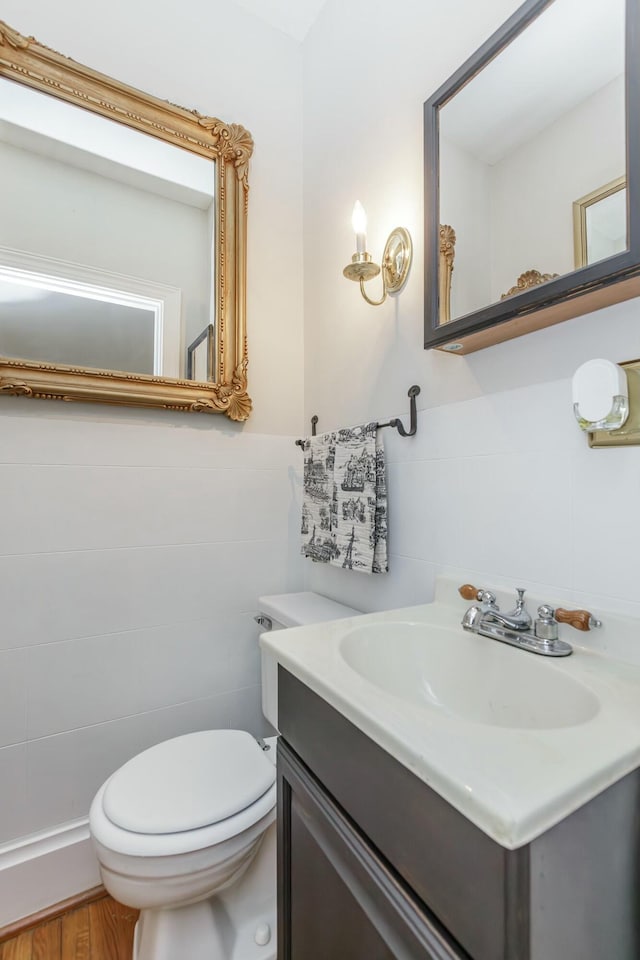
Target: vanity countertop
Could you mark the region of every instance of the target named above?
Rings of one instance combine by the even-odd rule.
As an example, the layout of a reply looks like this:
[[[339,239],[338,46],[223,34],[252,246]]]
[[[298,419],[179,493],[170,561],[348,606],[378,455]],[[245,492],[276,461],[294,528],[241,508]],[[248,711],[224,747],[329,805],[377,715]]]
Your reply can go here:
[[[636,636],[640,655],[640,623],[608,616],[598,641],[565,626],[563,636],[574,645],[573,655],[563,658],[540,657],[464,631],[459,623],[466,607],[448,581],[440,581],[433,603],[263,634],[260,641],[263,649],[504,848],[514,849],[528,843],[640,765],[640,664],[633,651]],[[344,659],[350,637],[369,634],[382,636],[388,651],[379,682],[366,677]],[[404,644],[394,643],[410,632],[424,640],[411,697],[404,697],[393,677],[405,652]],[[537,722],[518,725],[518,699],[507,684],[519,683],[524,692],[529,678],[544,701],[536,706]],[[515,705],[510,721],[493,723],[478,711],[483,697],[500,701],[502,689]],[[449,662],[449,693],[439,701],[444,660]],[[366,643],[359,656],[367,674],[367,656],[375,660],[375,649]],[[566,718],[575,694],[581,715],[577,723]],[[491,708],[500,717],[500,703],[486,702]],[[451,676],[459,687],[451,693]]]

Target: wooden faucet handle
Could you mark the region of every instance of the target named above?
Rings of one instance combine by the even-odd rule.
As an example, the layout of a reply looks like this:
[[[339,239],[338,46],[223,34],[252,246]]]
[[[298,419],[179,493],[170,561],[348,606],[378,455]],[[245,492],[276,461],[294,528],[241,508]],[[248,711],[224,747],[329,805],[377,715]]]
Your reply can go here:
[[[567,610],[559,608],[555,610],[555,619],[560,623],[566,623],[576,629],[583,631],[589,631],[592,626],[598,626],[599,624],[588,610]]]
[[[478,598],[479,589],[474,586],[470,584],[464,584],[460,586],[458,591],[461,597],[466,600],[469,601],[477,600]]]

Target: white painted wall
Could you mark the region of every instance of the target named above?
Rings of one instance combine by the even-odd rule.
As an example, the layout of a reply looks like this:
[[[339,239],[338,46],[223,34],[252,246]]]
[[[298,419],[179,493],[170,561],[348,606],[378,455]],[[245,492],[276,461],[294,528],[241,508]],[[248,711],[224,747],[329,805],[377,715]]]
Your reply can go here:
[[[321,429],[407,414],[406,390],[413,382],[421,385],[417,438],[403,440],[390,430],[384,431],[389,457],[390,574],[372,577],[307,563],[307,586],[369,610],[429,600],[439,570],[482,585],[533,585],[550,599],[640,614],[636,576],[640,518],[637,510],[640,469],[640,449],[589,450],[572,417],[569,380],[578,364],[595,355],[620,360],[637,357],[639,303],[634,300],[462,358],[423,349],[422,103],[519,4],[514,0],[454,0],[450,3],[398,1],[392,10],[379,0],[328,1],[305,43],[305,369],[306,417],[318,413]],[[397,224],[407,225],[415,241],[415,259],[406,289],[398,298],[374,309],[363,302],[356,285],[346,282],[340,272],[354,250],[349,218],[356,197],[368,210],[371,253],[379,259],[387,232]]]
[[[95,12],[79,0],[67,0],[54,11],[44,0],[6,0],[1,14],[12,26],[81,61],[157,95],[246,126],[257,142],[250,175],[248,320],[250,340],[250,390],[256,412],[244,427],[224,419],[0,397],[0,746],[0,842],[85,816],[95,788],[123,761],[152,742],[193,729],[230,725],[260,731],[258,629],[252,619],[259,594],[297,589],[302,567],[293,546],[297,524],[292,468],[300,463],[293,440],[302,428],[302,323],[301,56],[299,44],[227,3],[213,2],[192,13],[146,1],[113,0],[96,30]],[[37,218],[35,205],[24,216]]]

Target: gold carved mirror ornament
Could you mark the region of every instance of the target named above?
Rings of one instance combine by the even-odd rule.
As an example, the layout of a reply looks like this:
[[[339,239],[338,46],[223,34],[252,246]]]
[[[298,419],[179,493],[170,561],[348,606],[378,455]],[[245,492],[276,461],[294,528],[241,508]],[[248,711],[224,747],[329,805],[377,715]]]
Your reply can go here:
[[[0,20],[0,75],[118,122],[215,162],[214,289],[211,296],[215,306],[213,357],[214,379],[209,383],[109,370],[93,369],[0,357],[0,394],[73,401],[92,401],[191,412],[223,413],[236,422],[248,419],[252,405],[247,389],[246,266],[248,187],[248,165],[253,149],[253,140],[247,129],[166,102],[112,79],[39,44],[33,37],[25,37]]]
[[[440,224],[439,229],[439,271],[438,275],[439,281],[439,308],[440,312],[439,319],[440,324],[445,324],[451,320],[451,294],[452,276],[454,268],[456,235],[455,231],[452,226]]]

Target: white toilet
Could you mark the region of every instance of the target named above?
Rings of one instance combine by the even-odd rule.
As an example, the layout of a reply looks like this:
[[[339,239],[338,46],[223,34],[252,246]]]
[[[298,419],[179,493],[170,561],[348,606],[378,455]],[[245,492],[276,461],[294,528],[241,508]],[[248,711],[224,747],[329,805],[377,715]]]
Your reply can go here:
[[[246,731],[221,729],[192,733],[157,744],[127,762],[108,779],[95,796],[90,812],[90,828],[106,890],[119,902],[141,910],[135,933],[133,959],[143,960],[275,960],[276,864],[276,813],[275,736],[261,745]],[[360,612],[313,593],[297,593],[260,598],[260,616],[255,619],[268,630],[355,616]],[[263,711],[274,727],[277,723],[277,664],[262,655]]]

